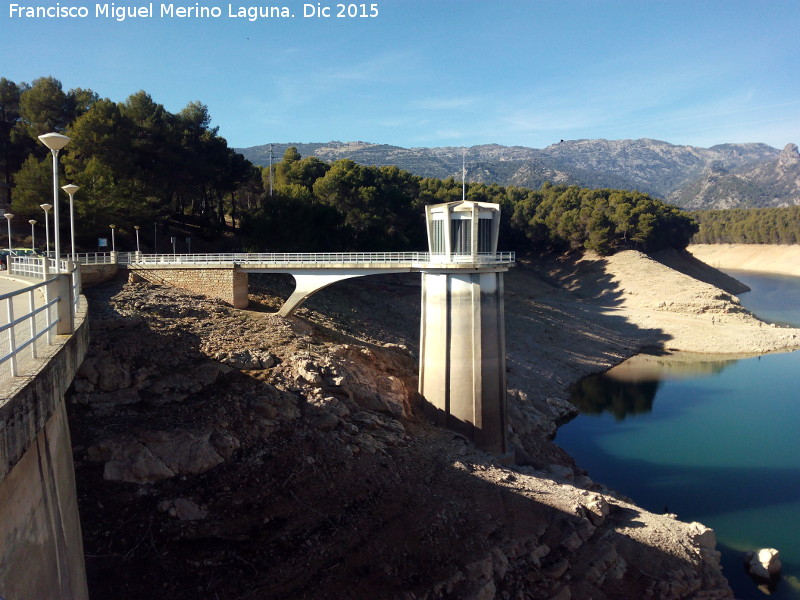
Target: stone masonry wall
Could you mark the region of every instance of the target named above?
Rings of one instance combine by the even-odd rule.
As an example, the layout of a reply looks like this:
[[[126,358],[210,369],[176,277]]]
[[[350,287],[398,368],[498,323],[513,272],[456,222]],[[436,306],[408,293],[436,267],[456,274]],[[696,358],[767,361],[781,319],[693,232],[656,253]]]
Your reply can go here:
[[[204,266],[200,268],[146,268],[130,266],[131,280],[135,280],[136,277],[153,283],[169,285],[219,299],[236,308],[245,308],[248,304],[248,276],[246,272],[239,271],[231,267],[210,267]]]

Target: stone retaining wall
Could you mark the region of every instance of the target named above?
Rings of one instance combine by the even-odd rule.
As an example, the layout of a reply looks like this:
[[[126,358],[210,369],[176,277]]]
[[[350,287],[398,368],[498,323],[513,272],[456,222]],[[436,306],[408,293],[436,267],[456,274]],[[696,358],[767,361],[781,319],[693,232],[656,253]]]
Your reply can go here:
[[[81,266],[81,280],[83,285],[89,285],[110,280],[118,273],[118,264],[85,264]]]
[[[236,308],[246,308],[248,304],[248,273],[237,270],[233,267],[219,267],[200,265],[194,267],[186,265],[180,268],[167,268],[155,266],[146,267],[130,265],[128,268],[133,281],[136,277],[153,283],[169,285],[205,295],[213,298],[217,298]]]

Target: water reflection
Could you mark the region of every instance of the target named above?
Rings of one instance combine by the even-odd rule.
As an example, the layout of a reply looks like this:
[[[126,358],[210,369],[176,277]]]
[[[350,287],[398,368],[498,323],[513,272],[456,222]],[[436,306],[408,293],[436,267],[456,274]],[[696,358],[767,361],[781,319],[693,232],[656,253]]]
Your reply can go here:
[[[571,390],[571,401],[583,414],[598,415],[604,412],[612,414],[617,421],[623,421],[625,416],[651,412],[656,393],[660,385],[659,381],[644,381],[636,383],[617,380],[610,376],[603,374],[585,378],[573,386]]]
[[[663,380],[687,379],[719,374],[726,368],[736,363],[738,359],[708,359],[707,356],[687,353],[677,353],[664,355],[642,354],[634,357],[602,374],[590,376],[581,380],[571,387],[571,401],[583,414],[596,415],[607,413],[613,415],[616,421],[623,421],[627,416],[650,413],[653,408],[653,402]]]

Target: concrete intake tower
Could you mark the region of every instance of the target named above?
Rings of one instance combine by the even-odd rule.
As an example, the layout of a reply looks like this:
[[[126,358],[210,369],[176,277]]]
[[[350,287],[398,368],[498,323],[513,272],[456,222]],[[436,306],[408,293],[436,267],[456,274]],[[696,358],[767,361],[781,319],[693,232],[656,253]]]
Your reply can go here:
[[[484,450],[501,456],[508,454],[503,273],[509,268],[509,263],[494,263],[480,259],[496,256],[501,208],[496,204],[465,201],[426,206],[426,220],[430,259],[422,274],[419,391],[426,400],[426,413],[438,424],[463,435]]]

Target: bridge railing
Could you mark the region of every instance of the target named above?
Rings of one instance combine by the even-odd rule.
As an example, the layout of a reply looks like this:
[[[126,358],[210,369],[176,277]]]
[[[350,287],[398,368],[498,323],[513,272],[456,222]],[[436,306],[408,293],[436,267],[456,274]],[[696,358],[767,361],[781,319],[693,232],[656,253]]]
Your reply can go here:
[[[57,275],[16,291],[0,295],[0,304],[7,315],[7,322],[0,326],[0,374],[8,374],[15,377],[19,374],[19,359],[29,355],[36,359],[43,343],[52,344],[54,332],[60,319],[56,307],[60,297],[50,297],[50,284],[56,280]],[[43,295],[43,301],[37,301],[36,294]],[[47,340],[41,340],[45,335]]]
[[[228,263],[241,264],[286,264],[293,263],[316,264],[345,264],[382,263],[399,264],[441,262],[462,263],[498,264],[514,262],[515,252],[504,252],[480,254],[476,257],[469,255],[452,255],[448,257],[441,255],[432,255],[426,252],[397,252],[325,253],[220,253],[198,254],[141,254],[131,253],[127,258],[130,264],[220,264]]]
[[[75,256],[81,264],[191,264],[203,265],[220,264],[287,264],[291,263],[314,264],[335,264],[378,263],[401,264],[437,263],[458,264],[465,263],[488,264],[506,264],[515,262],[515,252],[482,253],[475,256],[468,254],[453,254],[449,256],[424,252],[340,252],[300,253],[216,253],[194,254],[145,254],[134,252],[122,252],[98,253],[80,253]]]

